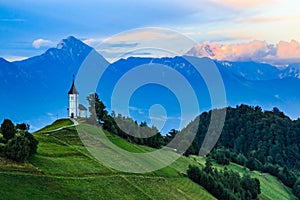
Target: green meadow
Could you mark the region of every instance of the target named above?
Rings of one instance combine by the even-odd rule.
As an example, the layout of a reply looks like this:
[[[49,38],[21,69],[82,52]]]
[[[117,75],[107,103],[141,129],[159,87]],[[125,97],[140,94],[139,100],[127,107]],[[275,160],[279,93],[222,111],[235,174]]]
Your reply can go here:
[[[153,172],[142,174],[127,173],[114,170],[99,161],[92,156],[82,143],[75,128],[70,120],[59,120],[33,134],[39,142],[38,152],[25,163],[21,164],[0,157],[0,199],[28,199],[32,200],[39,199],[107,199],[209,199],[216,199],[204,189],[187,178],[186,171],[189,165],[195,165],[202,167],[205,162],[205,158],[193,156],[187,158],[182,156],[175,162],[168,166]],[[250,175],[260,180],[262,193],[259,199],[294,199],[290,189],[284,186],[273,176],[254,171]],[[130,143],[123,139],[117,136],[105,131],[105,135],[112,143],[125,150],[136,153],[144,153],[156,150],[155,149]],[[246,169],[244,167],[232,163],[226,167],[244,174]],[[83,125],[84,130],[89,133],[95,131],[95,127],[88,125]],[[104,143],[99,148],[105,152],[109,153]],[[219,169],[224,167],[216,164],[213,165]]]

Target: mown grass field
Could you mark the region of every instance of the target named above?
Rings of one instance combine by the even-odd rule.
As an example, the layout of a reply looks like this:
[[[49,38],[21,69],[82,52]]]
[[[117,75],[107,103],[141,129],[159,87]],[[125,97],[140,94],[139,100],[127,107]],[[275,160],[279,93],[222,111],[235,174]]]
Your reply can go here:
[[[181,173],[172,167],[166,167],[155,172],[144,174],[133,174],[118,172],[104,165],[90,155],[83,145],[76,131],[75,127],[70,127],[55,131],[62,126],[70,126],[69,120],[61,120],[37,132],[35,136],[39,142],[38,153],[31,158],[27,163],[22,165],[5,159],[0,159],[0,187],[5,189],[0,190],[0,199],[79,199],[204,199],[214,199],[209,193],[180,174]],[[113,143],[126,150],[137,153],[152,151],[153,149],[132,144],[112,134],[105,132],[107,136]],[[179,182],[179,186],[181,177],[194,186],[190,188],[186,187],[182,190],[174,184],[174,180],[168,180],[172,177],[177,178]],[[190,196],[189,190],[193,191],[199,195]],[[93,128],[87,127],[88,131],[93,131]]]
[[[43,132],[50,131],[63,127],[73,125],[73,122],[71,120],[67,119],[60,119],[58,120],[57,120],[50,125],[48,125],[38,131],[39,132]]]
[[[198,157],[181,157],[175,162],[168,166],[156,171],[143,174],[138,174],[119,172],[108,167],[104,164],[95,159],[83,145],[76,131],[76,127],[69,127],[59,130],[59,128],[72,125],[70,120],[59,120],[34,134],[39,142],[38,153],[32,157],[29,161],[23,164],[13,162],[0,157],[0,199],[28,199],[32,200],[37,199],[101,199],[209,199],[216,199],[200,186],[189,180],[185,175],[188,165],[197,165],[200,167],[205,163],[205,159]],[[258,171],[251,174],[260,179],[262,192],[260,199],[293,199],[290,190],[280,184],[276,178],[267,174],[260,175]],[[148,147],[136,145],[128,142],[108,132],[104,132],[111,142],[124,150],[136,153],[143,153],[155,150]],[[243,173],[243,167],[235,164],[231,164],[227,167]],[[94,132],[95,128],[85,124],[83,127],[86,132]],[[108,149],[103,142],[99,147],[101,151],[109,153]],[[220,169],[224,167],[216,165]]]

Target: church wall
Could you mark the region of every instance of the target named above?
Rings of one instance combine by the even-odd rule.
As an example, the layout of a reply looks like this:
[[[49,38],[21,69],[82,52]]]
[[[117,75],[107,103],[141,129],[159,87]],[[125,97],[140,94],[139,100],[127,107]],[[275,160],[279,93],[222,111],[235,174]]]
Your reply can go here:
[[[78,95],[76,94],[69,94],[69,117],[72,117],[72,113],[73,113],[73,117],[76,118],[77,118],[78,114],[79,114],[78,111]]]

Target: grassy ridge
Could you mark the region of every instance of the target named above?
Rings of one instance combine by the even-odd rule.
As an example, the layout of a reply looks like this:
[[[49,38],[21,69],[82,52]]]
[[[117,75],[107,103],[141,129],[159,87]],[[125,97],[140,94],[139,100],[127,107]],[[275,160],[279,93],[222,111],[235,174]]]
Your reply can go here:
[[[69,120],[61,120],[46,127],[34,135],[39,141],[38,153],[27,163],[22,165],[0,158],[0,188],[1,186],[0,195],[1,199],[216,199],[200,186],[192,182],[184,175],[189,164],[201,166],[205,163],[205,159],[198,157],[181,157],[175,162],[169,166],[153,172],[145,174],[133,174],[118,172],[104,165],[90,155],[83,145],[76,131],[75,127],[69,127],[57,130],[61,126],[65,127],[71,125]],[[261,188],[262,190],[261,199],[294,199],[288,189],[279,183],[277,179],[267,174],[261,175],[257,172],[253,172],[253,176],[259,178],[262,184]],[[138,153],[143,153],[155,150],[148,147],[132,144],[106,131],[105,135],[109,138],[111,142],[127,151]],[[242,172],[244,170],[242,166],[231,164],[227,167]],[[85,131],[94,131],[93,127],[85,124]],[[109,152],[103,143],[101,150]],[[219,168],[224,168],[222,166],[215,165]]]
[[[62,127],[69,126],[73,125],[73,122],[69,119],[60,119],[58,120],[57,120],[50,125],[48,125],[38,131],[39,132],[45,132],[55,130]]]
[[[5,189],[0,191],[1,199],[192,199],[188,193],[188,189],[182,190],[174,185],[174,181],[169,181],[167,177],[174,177],[183,178],[178,171],[171,167],[166,167],[156,172],[141,175],[121,173],[111,169],[93,158],[85,148],[77,134],[74,127],[70,127],[58,130],[57,122],[42,130],[47,132],[38,131],[35,135],[39,142],[38,153],[30,159],[26,165],[21,166],[17,163],[5,163],[3,159],[0,165],[5,170],[1,170],[0,175],[0,187]],[[118,137],[106,132],[107,136],[111,138],[113,142],[123,149],[134,152],[145,152],[153,150],[149,148],[136,145],[129,143]],[[199,186],[196,193],[202,194],[198,199],[202,198],[211,199],[213,197]],[[58,122],[64,126],[69,126],[63,121]],[[18,166],[15,170],[14,166]]]
[[[147,178],[142,176],[125,176],[117,175],[105,176],[75,177],[40,176],[17,174],[0,174],[2,184],[6,186],[1,192],[1,199],[31,199],[35,200],[46,199],[162,199],[188,199],[186,195],[180,192],[167,181],[165,179],[161,179],[154,177]]]

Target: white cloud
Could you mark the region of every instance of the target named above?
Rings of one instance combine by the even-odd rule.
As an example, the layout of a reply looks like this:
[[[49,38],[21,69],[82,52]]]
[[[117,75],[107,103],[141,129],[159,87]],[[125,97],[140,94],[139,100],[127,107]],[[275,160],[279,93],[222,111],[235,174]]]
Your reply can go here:
[[[94,48],[96,47],[103,42],[103,38],[96,38],[98,39],[92,38],[88,38],[90,39],[84,39],[83,42],[88,45]]]
[[[18,56],[10,55],[7,55],[3,56],[4,59],[10,62],[24,60],[28,58],[29,57],[23,56]]]
[[[47,40],[40,38],[41,39],[37,39],[33,41],[32,46],[37,49],[43,46],[50,46],[54,44],[51,40]]]
[[[131,107],[130,105],[129,110],[139,113],[137,114],[144,114],[146,110],[144,109],[132,106]]]
[[[51,117],[55,115],[54,114],[49,112],[46,114]]]

